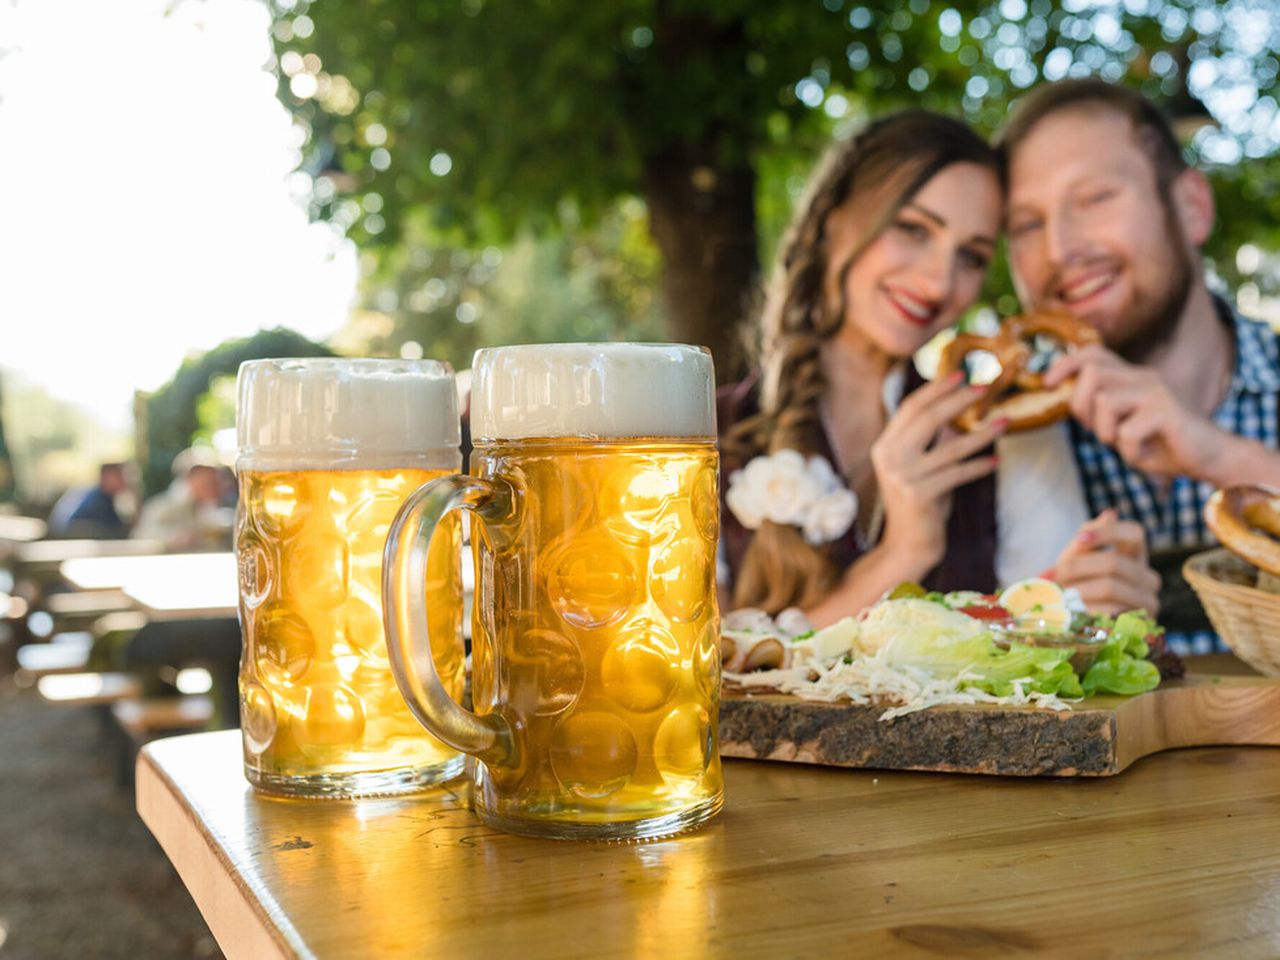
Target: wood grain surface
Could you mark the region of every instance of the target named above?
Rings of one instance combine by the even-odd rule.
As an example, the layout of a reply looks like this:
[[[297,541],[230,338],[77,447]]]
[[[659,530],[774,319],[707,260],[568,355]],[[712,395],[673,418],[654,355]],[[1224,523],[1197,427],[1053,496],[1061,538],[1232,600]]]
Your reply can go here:
[[[998,956],[1262,958],[1280,956],[1280,750],[1240,748],[1193,749],[1150,756],[1117,778],[1068,780],[880,772],[728,760],[725,812],[704,829],[672,840],[636,845],[583,844],[513,837],[486,828],[467,811],[465,790],[440,790],[410,798],[315,802],[258,797],[242,778],[239,735],[232,731],[158,741],[144,750],[138,767],[138,810],[176,866],[228,957],[400,958],[676,958],[987,957]]]
[[[1071,711],[985,705],[936,707],[883,722],[884,707],[805,701],[792,696],[725,694],[720,713],[721,754],[727,756],[862,768],[941,771],[1014,776],[1109,776],[1119,773],[1139,758],[1168,749],[1204,745],[1280,745],[1280,680],[1233,675],[1214,666],[1232,668],[1232,664],[1210,661],[1195,664],[1184,680],[1165,683],[1153,691],[1131,697],[1099,696],[1075,705]]]

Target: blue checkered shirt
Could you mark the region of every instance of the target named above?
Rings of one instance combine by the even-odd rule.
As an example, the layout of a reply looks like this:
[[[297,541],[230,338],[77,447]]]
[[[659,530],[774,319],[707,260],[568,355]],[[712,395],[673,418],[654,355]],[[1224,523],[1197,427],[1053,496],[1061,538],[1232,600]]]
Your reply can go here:
[[[1112,447],[1102,443],[1093,433],[1071,420],[1072,441],[1088,505],[1094,516],[1108,507],[1115,508],[1120,518],[1139,521],[1146,530],[1149,551],[1213,545],[1214,539],[1203,522],[1203,506],[1215,488],[1210,483],[1179,476],[1161,490],[1144,473],[1127,465]],[[1233,325],[1236,345],[1236,362],[1228,392],[1213,414],[1214,423],[1231,433],[1256,440],[1273,449],[1280,448],[1280,342],[1275,331],[1262,322],[1247,319],[1232,311],[1224,302],[1216,302],[1224,321]],[[1171,650],[1182,655],[1209,653],[1228,649],[1213,632],[1201,631],[1190,633],[1170,633],[1166,639]]]

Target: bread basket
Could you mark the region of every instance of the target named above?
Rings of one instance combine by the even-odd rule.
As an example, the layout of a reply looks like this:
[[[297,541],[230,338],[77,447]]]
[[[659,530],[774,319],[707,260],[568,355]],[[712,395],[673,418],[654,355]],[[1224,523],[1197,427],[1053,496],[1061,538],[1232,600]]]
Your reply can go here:
[[[1193,555],[1183,566],[1183,574],[1200,599],[1214,628],[1239,658],[1267,676],[1280,677],[1280,594],[1256,588],[1257,570],[1224,548]]]

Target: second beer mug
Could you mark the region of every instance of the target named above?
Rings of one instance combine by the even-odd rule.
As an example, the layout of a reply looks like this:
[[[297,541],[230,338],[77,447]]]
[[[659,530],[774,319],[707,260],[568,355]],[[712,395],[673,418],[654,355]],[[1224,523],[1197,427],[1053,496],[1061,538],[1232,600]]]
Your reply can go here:
[[[720,810],[723,790],[717,736],[720,672],[715,574],[718,508],[712,363],[707,351],[680,345],[568,344],[479,350],[472,377],[473,475],[434,479],[410,498],[390,529],[384,566],[384,600],[390,660],[402,693],[424,725],[447,743],[478,758],[475,799],[478,815],[495,827],[513,832],[561,838],[631,839],[669,835],[699,825]],[[433,670],[425,604],[422,588],[428,547],[450,510],[472,509],[476,578],[472,691],[475,714],[458,707]]]
[[[238,414],[240,495],[236,529],[243,650],[240,679],[245,775],[259,790],[288,795],[337,797],[405,792],[458,775],[464,758],[422,731],[399,694],[387,663],[380,594],[383,547],[390,524],[406,497],[430,478],[455,473],[461,461],[455,381],[449,366],[431,361],[302,359],[248,361],[240,369]],[[430,624],[442,643],[435,653],[437,668],[448,691],[461,697],[464,681],[458,553],[461,530],[456,520],[443,525],[421,580],[431,589]]]

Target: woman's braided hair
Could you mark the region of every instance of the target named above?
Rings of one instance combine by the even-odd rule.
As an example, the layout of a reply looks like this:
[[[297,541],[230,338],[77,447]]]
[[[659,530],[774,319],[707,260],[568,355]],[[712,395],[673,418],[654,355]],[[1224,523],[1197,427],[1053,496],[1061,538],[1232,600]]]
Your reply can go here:
[[[777,264],[767,288],[755,338],[761,376],[759,413],[738,423],[724,440],[725,459],[740,466],[755,456],[790,448],[808,455],[816,450],[821,429],[818,404],[826,386],[821,356],[825,343],[839,331],[845,320],[844,290],[846,274],[855,260],[920,188],[945,166],[966,161],[997,169],[995,153],[963,120],[920,110],[911,110],[876,119],[850,139],[834,144],[816,170],[780,247]],[[787,606],[811,606],[831,591],[840,572],[831,559],[831,548],[810,546],[796,528],[765,521],[753,536],[735,581],[734,606],[754,606],[775,613]],[[834,303],[825,295],[829,255],[827,231],[833,214],[855,201],[857,217],[866,227],[838,268],[838,295]]]

